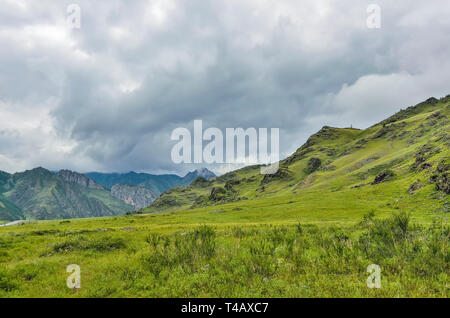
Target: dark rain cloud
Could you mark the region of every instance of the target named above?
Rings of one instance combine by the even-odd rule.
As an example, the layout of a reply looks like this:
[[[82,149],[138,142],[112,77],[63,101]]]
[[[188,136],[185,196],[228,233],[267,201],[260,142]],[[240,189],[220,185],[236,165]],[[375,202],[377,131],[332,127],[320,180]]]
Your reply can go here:
[[[77,1],[81,9],[81,29],[68,29],[65,23],[67,5],[75,1],[7,1],[0,7],[0,170],[17,171],[40,165],[51,169],[68,168],[84,171],[139,171],[184,173],[193,166],[172,164],[170,132],[177,127],[191,128],[194,119],[202,119],[205,127],[279,127],[282,156],[287,156],[323,125],[367,127],[400,109],[432,96],[440,97],[449,93],[450,65],[448,58],[450,51],[450,3],[444,0],[431,3],[412,1],[380,1],[382,24],[380,29],[367,29],[367,6],[374,1],[236,1]],[[218,172],[231,167],[211,166]]]

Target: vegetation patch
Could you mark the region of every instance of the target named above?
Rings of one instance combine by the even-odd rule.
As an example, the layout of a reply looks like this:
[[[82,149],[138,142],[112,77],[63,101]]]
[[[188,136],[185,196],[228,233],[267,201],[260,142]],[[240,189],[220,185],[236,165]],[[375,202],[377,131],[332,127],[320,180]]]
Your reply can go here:
[[[14,277],[11,273],[4,269],[0,268],[0,291],[7,292],[11,292],[18,288],[18,286],[17,282],[14,278]]]
[[[52,246],[51,250],[48,254],[69,252],[79,250],[83,251],[90,250],[100,252],[108,252],[125,248],[126,246],[124,239],[119,237],[112,237],[108,236],[100,237],[92,237],[80,236],[73,239],[70,239]]]
[[[198,177],[198,178],[194,180],[191,184],[192,187],[204,188],[210,186],[211,184],[211,182],[210,181],[203,177]]]
[[[315,157],[313,157],[309,159],[305,171],[308,174],[310,174],[316,171],[321,167],[322,163],[320,159]]]

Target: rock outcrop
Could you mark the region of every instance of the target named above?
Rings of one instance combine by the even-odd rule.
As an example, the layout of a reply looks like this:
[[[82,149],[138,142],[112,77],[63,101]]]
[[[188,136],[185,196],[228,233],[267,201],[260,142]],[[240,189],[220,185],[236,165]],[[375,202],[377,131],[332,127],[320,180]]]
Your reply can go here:
[[[120,184],[115,184],[111,189],[111,195],[116,198],[121,200],[128,204],[133,206],[136,209],[140,209],[146,207],[152,203],[156,199],[156,195],[150,190],[144,187]]]

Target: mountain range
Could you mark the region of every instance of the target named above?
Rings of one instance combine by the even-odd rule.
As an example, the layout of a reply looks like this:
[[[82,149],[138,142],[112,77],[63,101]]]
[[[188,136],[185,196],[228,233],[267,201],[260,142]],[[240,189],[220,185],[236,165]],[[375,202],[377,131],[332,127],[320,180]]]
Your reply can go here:
[[[124,184],[144,187],[152,191],[155,196],[158,196],[165,191],[174,187],[181,186],[187,186],[194,180],[199,177],[203,177],[209,179],[217,176],[212,172],[204,167],[188,173],[183,177],[173,174],[165,174],[159,175],[144,173],[137,173],[132,171],[127,173],[103,173],[93,172],[87,173],[84,175],[105,187],[105,188],[110,189],[117,184]]]
[[[40,167],[34,169],[12,174],[0,171],[0,220],[41,219],[51,219],[107,216],[118,215],[145,207],[155,200],[162,192],[173,187],[182,185],[186,186],[196,178],[200,176],[210,178],[215,175],[207,169],[197,170],[189,173],[184,177],[173,175],[154,175],[142,173],[112,174],[89,173],[85,175],[69,170],[62,170],[56,173]]]

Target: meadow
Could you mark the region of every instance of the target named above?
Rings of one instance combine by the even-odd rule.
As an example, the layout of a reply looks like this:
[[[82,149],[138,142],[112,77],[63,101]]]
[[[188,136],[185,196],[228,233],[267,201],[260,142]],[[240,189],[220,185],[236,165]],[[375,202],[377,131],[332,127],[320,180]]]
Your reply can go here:
[[[417,219],[414,223],[410,214],[396,211],[389,216],[378,217],[373,211],[351,221],[339,222],[314,221],[310,216],[303,221],[282,222],[262,223],[253,222],[235,223],[229,219],[222,222],[198,224],[196,215],[200,210],[183,213],[166,213],[91,219],[34,222],[14,227],[0,228],[0,297],[448,297],[450,293],[448,282],[450,269],[450,228],[445,218],[436,215],[432,218]],[[68,275],[66,268],[71,263],[81,267],[81,289],[71,289],[66,286]],[[375,263],[381,267],[381,288],[368,288],[366,282],[369,275],[366,267]]]

